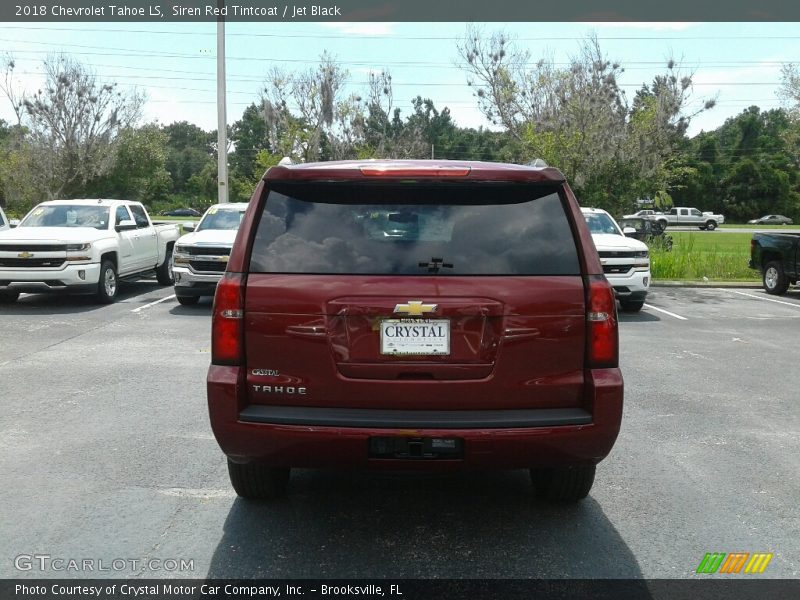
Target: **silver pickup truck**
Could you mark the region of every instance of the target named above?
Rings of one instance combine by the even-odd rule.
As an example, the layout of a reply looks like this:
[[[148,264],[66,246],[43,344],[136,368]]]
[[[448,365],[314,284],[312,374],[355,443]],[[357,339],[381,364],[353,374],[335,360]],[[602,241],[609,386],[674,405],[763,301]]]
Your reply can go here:
[[[16,228],[0,233],[0,302],[15,302],[21,292],[36,293],[93,293],[99,302],[110,303],[117,298],[119,278],[127,278],[154,271],[160,284],[169,286],[173,283],[171,254],[180,231],[177,225],[153,225],[143,205],[133,200],[56,200],[41,203],[32,209]]]
[[[684,207],[674,207],[668,212],[662,215],[657,215],[652,218],[660,223],[665,227],[670,226],[697,226],[699,229],[713,231],[719,225],[724,223],[724,216],[720,214],[715,214],[708,212],[702,212],[696,208]]]

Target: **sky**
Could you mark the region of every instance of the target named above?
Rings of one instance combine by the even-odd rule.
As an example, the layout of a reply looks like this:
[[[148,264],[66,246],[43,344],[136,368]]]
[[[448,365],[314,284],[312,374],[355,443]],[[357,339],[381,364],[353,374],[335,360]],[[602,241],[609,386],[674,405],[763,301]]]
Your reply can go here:
[[[693,73],[694,87],[687,112],[695,112],[707,99],[716,98],[718,106],[693,118],[688,135],[715,129],[753,104],[765,109],[781,107],[777,94],[782,62],[800,62],[800,27],[795,23],[477,23],[487,34],[504,30],[518,47],[529,49],[533,61],[550,56],[558,63],[566,63],[588,34],[595,33],[608,59],[621,63],[625,71],[619,80],[630,101],[637,88],[665,70],[667,59],[674,58],[683,73]],[[393,78],[394,104],[408,116],[413,96],[431,97],[439,111],[448,106],[457,125],[464,127],[488,126],[467,84],[467,74],[458,67],[457,43],[467,32],[466,23],[228,23],[226,27],[227,110],[229,125],[239,118],[248,104],[257,102],[267,73],[274,66],[297,72],[314,67],[325,50],[350,72],[346,92],[365,92],[369,71],[389,70]],[[114,81],[124,88],[135,87],[146,94],[144,121],[166,124],[185,119],[207,130],[216,130],[216,23],[142,23],[0,23],[0,53],[14,56],[16,85],[33,93],[43,84],[41,61],[50,53],[65,52],[95,70],[101,83]],[[8,101],[0,96],[0,119],[15,120]]]

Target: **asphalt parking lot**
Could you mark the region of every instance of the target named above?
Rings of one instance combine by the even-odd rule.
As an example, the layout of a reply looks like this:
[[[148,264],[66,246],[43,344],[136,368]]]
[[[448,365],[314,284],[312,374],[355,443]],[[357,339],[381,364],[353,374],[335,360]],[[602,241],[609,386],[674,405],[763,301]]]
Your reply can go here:
[[[187,308],[177,304],[168,289],[146,281],[125,286],[118,303],[99,307],[89,298],[24,296],[14,306],[0,306],[0,504],[0,577],[285,577],[690,578],[706,552],[770,552],[775,554],[763,577],[800,577],[800,410],[798,403],[797,333],[800,329],[800,290],[776,299],[756,289],[656,288],[640,315],[621,315],[621,364],[626,384],[626,407],[621,434],[611,456],[601,464],[591,496],[578,506],[560,507],[534,502],[526,472],[433,476],[298,471],[293,473],[289,497],[269,506],[237,499],[229,486],[224,460],[210,431],[205,404],[205,375],[209,360],[210,302]],[[63,572],[19,556],[94,560],[94,570]],[[191,561],[191,568],[140,567],[147,559]],[[96,570],[100,560],[108,567],[116,558],[126,561],[123,569]]]

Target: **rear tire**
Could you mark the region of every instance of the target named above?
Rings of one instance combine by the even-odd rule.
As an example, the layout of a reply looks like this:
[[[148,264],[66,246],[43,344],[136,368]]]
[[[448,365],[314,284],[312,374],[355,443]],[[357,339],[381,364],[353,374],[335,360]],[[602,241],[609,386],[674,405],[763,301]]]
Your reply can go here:
[[[244,498],[256,500],[269,500],[284,496],[290,476],[290,468],[283,468],[269,467],[255,463],[241,464],[235,463],[228,459],[228,470],[231,483],[237,494]]]
[[[174,285],[174,280],[172,266],[172,256],[173,248],[169,247],[166,252],[165,258],[162,264],[158,266],[156,270],[157,280],[160,285],[167,286]]]
[[[582,500],[588,495],[594,481],[596,469],[596,465],[576,465],[575,466],[541,469],[531,469],[530,472],[535,494],[538,498],[553,502],[572,503]]]
[[[777,261],[770,261],[763,267],[762,280],[763,286],[766,292],[772,295],[781,295],[787,292],[790,282],[784,272],[782,265]]]
[[[19,298],[20,292],[0,292],[0,304],[10,303],[14,303]]]
[[[620,304],[623,311],[631,313],[639,312],[642,308],[644,304],[643,300],[638,301],[628,300],[620,300]]]
[[[177,301],[182,305],[187,306],[196,305],[199,300],[199,296],[184,296],[176,295]]]
[[[100,274],[98,284],[98,289],[96,296],[98,302],[105,304],[109,304],[114,302],[118,294],[119,284],[116,268],[113,262],[104,259],[101,264]]]

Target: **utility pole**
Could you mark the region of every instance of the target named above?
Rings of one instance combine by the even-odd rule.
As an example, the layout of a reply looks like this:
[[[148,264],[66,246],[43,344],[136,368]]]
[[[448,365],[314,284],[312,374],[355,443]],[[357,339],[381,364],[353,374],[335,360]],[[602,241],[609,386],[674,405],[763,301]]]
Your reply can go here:
[[[226,86],[225,65],[225,25],[224,16],[219,16],[217,23],[217,101],[218,123],[218,139],[217,143],[218,159],[218,204],[227,203],[229,199],[228,189],[227,144]],[[218,0],[218,7],[223,8],[225,4],[224,0]]]
[[[434,146],[432,143],[431,148],[431,159],[434,159]]]

